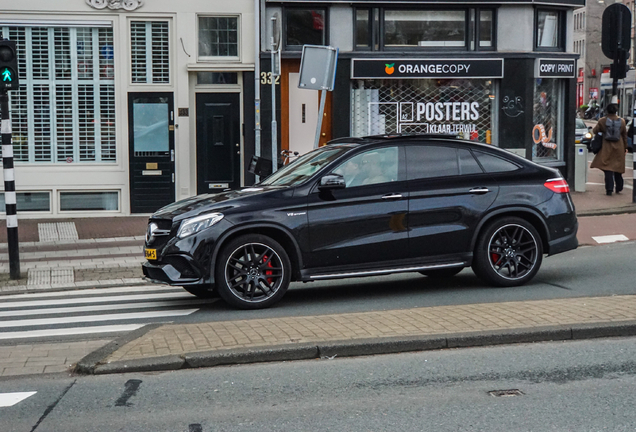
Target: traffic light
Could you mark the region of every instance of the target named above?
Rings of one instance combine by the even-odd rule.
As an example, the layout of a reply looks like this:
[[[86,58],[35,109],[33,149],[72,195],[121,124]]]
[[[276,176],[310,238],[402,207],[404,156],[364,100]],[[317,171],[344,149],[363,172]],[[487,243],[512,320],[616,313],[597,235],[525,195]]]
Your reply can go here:
[[[5,40],[0,40],[0,91],[13,90],[19,89],[19,76],[16,46],[15,41]]]

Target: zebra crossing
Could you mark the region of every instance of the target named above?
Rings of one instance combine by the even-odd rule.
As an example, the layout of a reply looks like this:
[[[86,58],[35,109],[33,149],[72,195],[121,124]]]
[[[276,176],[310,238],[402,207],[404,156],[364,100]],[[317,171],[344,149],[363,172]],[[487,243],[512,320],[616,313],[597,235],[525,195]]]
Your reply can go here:
[[[177,318],[193,314],[203,306],[217,300],[201,300],[180,288],[159,286],[130,286],[127,287],[108,288],[0,296],[0,341],[19,339],[26,339],[129,332],[149,323],[169,322]]]

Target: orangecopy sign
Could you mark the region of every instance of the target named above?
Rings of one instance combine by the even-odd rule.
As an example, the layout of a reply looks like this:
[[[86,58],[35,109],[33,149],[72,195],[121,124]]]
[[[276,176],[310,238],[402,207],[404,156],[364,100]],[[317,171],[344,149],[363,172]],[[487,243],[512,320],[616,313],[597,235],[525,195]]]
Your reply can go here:
[[[427,78],[445,78],[449,79],[466,78],[503,78],[503,59],[352,59],[352,79],[410,78],[418,79]]]

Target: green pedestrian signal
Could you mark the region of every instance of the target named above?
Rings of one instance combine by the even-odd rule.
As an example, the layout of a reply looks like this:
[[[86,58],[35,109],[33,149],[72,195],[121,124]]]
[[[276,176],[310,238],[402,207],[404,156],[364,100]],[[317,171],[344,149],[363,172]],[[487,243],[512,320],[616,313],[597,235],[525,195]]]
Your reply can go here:
[[[10,69],[6,68],[5,67],[1,74],[3,83],[4,82],[11,82],[13,78],[12,77],[12,73]]]
[[[0,91],[15,90],[19,89],[19,84],[18,61],[15,41],[0,39]]]

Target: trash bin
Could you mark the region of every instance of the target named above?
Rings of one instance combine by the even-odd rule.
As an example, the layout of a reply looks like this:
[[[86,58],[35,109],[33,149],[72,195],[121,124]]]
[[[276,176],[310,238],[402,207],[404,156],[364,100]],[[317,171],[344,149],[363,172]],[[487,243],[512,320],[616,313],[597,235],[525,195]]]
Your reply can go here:
[[[574,192],[585,192],[586,190],[587,175],[588,169],[588,151],[586,145],[576,144],[575,147],[575,156],[574,179]]]

